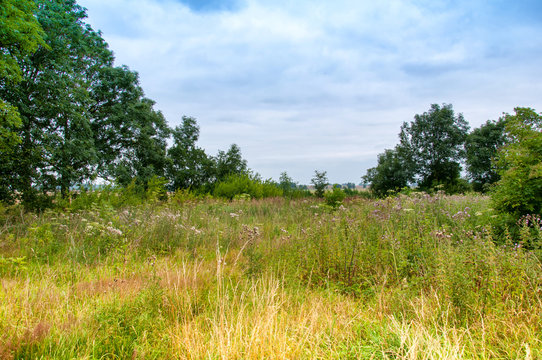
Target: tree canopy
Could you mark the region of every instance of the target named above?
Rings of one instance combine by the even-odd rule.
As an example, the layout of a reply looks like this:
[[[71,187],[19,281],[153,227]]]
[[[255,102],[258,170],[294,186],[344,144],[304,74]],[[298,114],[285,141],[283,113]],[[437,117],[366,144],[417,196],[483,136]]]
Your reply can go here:
[[[22,71],[19,65],[23,58],[32,55],[40,46],[47,47],[43,38],[44,32],[39,23],[33,14],[36,8],[34,1],[30,0],[3,0],[0,9],[0,88],[17,85],[22,79]],[[11,150],[21,140],[16,130],[21,126],[21,120],[17,108],[0,96],[0,153],[5,153]]]
[[[501,177],[493,191],[492,196],[496,209],[518,216],[530,214],[542,215],[542,114],[538,114],[532,108],[515,108],[515,114],[506,114],[503,119],[505,123],[506,143],[498,152],[496,163]]]
[[[465,153],[463,146],[468,133],[469,126],[461,114],[455,115],[451,104],[432,104],[429,111],[414,116],[414,121],[408,123],[404,121],[399,136],[400,143],[392,150],[387,150],[378,156],[378,163],[376,167],[369,169],[363,179],[366,183],[370,184],[371,191],[378,196],[383,196],[391,192],[397,191],[412,183],[416,182],[421,189],[428,190],[440,185],[450,192],[457,187],[460,179],[461,163]]]
[[[376,167],[368,169],[366,174],[363,178],[364,182],[371,184],[371,191],[377,196],[382,197],[387,195],[391,192],[397,192],[407,186],[413,179],[413,173],[408,163],[402,155],[400,151],[397,148],[392,150],[387,149],[382,153],[378,155],[378,163]]]
[[[505,135],[505,123],[503,118],[496,121],[488,121],[480,127],[473,130],[467,137],[465,142],[466,158],[466,168],[473,185],[473,190],[484,192],[488,190],[488,187],[498,181],[500,177],[495,166],[493,166],[492,162],[500,148],[504,145],[506,140]]]
[[[461,167],[460,163],[464,156],[463,144],[467,136],[469,127],[462,114],[455,115],[451,104],[445,104],[441,106],[433,103],[428,111],[414,116],[414,121],[402,125],[401,129],[399,146],[405,153],[411,163],[415,164],[415,176],[421,189],[429,189],[438,185],[443,185],[448,188],[456,185],[460,177]]]

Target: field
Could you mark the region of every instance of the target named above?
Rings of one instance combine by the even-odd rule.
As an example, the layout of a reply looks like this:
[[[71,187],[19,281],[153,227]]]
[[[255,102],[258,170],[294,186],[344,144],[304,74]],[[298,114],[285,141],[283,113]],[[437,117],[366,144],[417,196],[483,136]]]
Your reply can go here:
[[[336,210],[314,199],[287,200],[282,198],[232,201],[178,197],[166,202],[155,201],[120,205],[104,201],[80,209],[75,206],[38,215],[5,208],[0,213],[0,359],[54,358],[59,359],[395,359],[542,359],[542,246],[541,222],[534,217],[520,227],[517,237],[497,232],[490,224],[497,218],[487,197],[477,195],[455,196],[415,194],[381,200],[347,199]]]

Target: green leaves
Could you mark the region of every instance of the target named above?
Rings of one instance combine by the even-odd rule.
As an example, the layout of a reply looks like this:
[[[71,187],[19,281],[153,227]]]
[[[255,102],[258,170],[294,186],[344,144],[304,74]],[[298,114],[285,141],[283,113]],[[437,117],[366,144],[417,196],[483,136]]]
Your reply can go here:
[[[529,108],[515,108],[515,115],[506,114],[503,119],[506,123],[505,127],[507,140],[507,144],[499,150],[496,162],[501,178],[492,192],[492,198],[498,210],[510,213],[518,217],[529,214],[542,214],[542,115]]]
[[[23,58],[33,54],[41,46],[46,47],[43,37],[44,33],[33,13],[35,6],[34,2],[29,0],[3,0],[0,9],[0,87],[15,86],[22,80],[22,72],[18,62]],[[21,124],[20,114],[17,108],[5,100],[4,96],[0,94],[0,155],[5,156],[21,140],[17,132]]]
[[[419,186],[423,189],[428,189],[442,184],[446,187],[452,187],[458,183],[461,168],[460,162],[464,156],[463,146],[469,127],[462,114],[455,115],[451,104],[443,104],[442,107],[436,104],[432,104],[430,110],[420,115],[415,115],[413,123],[403,123],[400,136],[400,147],[407,153],[411,163],[415,164],[415,173],[419,181]]]
[[[325,197],[324,196],[325,189],[329,183],[327,176],[327,172],[325,171],[321,171],[315,170],[315,172],[314,177],[310,180],[313,185],[315,189],[315,193],[317,197],[321,198]]]
[[[504,131],[505,123],[502,118],[497,121],[488,121],[480,127],[475,129],[467,136],[465,144],[467,170],[472,181],[474,190],[479,191],[486,191],[490,185],[498,181],[500,177],[492,163],[493,158],[497,155],[497,151],[504,145],[506,139]]]
[[[199,137],[199,128],[194,118],[183,116],[181,125],[172,130],[174,144],[168,151],[169,164],[168,173],[171,179],[173,189],[177,189],[198,188],[211,181],[213,174],[213,163],[203,150],[195,145]]]
[[[377,197],[383,197],[390,194],[390,192],[397,192],[406,187],[413,178],[413,174],[407,160],[402,155],[400,151],[397,148],[393,150],[386,149],[384,153],[378,154],[378,164],[375,168],[368,169],[367,173],[363,178],[364,181],[371,184],[371,190]]]
[[[35,52],[39,46],[46,46],[43,39],[44,33],[40,25],[33,14],[35,7],[34,1],[28,0],[2,0],[2,5],[0,8],[0,50],[0,80],[12,82],[18,82],[22,79],[21,72],[18,61],[26,56]]]
[[[452,191],[458,188],[461,167],[460,162],[464,156],[463,146],[469,127],[461,114],[455,116],[451,104],[441,106],[433,104],[428,112],[415,116],[412,123],[403,123],[399,137],[401,142],[392,150],[387,150],[378,156],[378,165],[368,170],[363,178],[365,182],[370,183],[372,192],[378,196],[384,196],[392,192],[396,192],[405,187],[410,183],[417,181],[420,188],[426,190],[442,185],[447,190]]]

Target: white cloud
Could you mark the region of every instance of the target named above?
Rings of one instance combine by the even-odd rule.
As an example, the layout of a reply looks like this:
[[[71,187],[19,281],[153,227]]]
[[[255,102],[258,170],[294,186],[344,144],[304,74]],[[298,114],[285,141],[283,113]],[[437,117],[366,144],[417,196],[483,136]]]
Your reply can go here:
[[[329,170],[330,180],[339,182],[358,181],[368,167],[376,164],[376,154],[395,145],[401,123],[428,109],[431,103],[450,103],[475,126],[517,106],[531,106],[542,112],[542,72],[538,63],[541,53],[540,22],[510,22],[506,10],[471,2],[407,1],[393,0],[374,2],[354,0],[325,1],[247,0],[231,11],[195,12],[182,3],[171,0],[83,0],[79,3],[88,8],[89,23],[101,30],[120,63],[140,72],[142,85],[149,97],[157,101],[157,107],[163,111],[171,125],[179,124],[182,114],[196,117],[201,128],[201,143],[211,154],[235,142],[240,146],[251,167],[266,177],[278,178],[281,171],[288,170],[296,180],[308,184],[315,168]]]

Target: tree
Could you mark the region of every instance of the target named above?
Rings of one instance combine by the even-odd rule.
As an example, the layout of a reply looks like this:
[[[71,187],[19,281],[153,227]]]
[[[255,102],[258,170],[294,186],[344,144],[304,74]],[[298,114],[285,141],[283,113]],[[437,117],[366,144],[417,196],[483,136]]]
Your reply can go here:
[[[146,185],[151,178],[164,176],[166,167],[166,142],[170,131],[161,112],[153,110],[154,102],[144,97],[137,74],[126,67],[113,67],[113,54],[99,33],[83,22],[86,17],[85,9],[77,5],[75,0],[35,0],[38,5],[35,16],[44,31],[45,44],[36,50],[34,54],[17,58],[21,79],[20,84],[6,83],[0,89],[0,96],[18,109],[22,122],[18,132],[21,141],[14,147],[9,159],[2,158],[0,166],[0,184],[9,184],[9,193],[21,192],[23,203],[30,205],[35,201],[37,190],[43,191],[60,189],[64,197],[72,186],[99,177],[125,185],[135,179],[138,184]],[[0,191],[0,197],[7,191]]]
[[[247,161],[242,158],[241,150],[239,146],[235,144],[232,144],[226,153],[220,150],[215,158],[213,159],[215,164],[215,181],[219,182],[225,180],[229,175],[245,174],[248,172]]]
[[[165,177],[166,173],[167,163],[166,151],[167,146],[166,142],[170,134],[170,130],[161,112],[153,109],[154,101],[144,98],[131,105],[128,113],[129,125],[126,130],[129,135],[124,141],[126,146],[121,152],[114,165],[111,169],[111,173],[118,184],[125,186],[135,180],[136,184],[146,189],[149,181],[154,178],[159,177]]]
[[[168,175],[171,181],[173,189],[188,188],[198,188],[204,185],[210,181],[212,174],[212,162],[208,157],[203,149],[197,147],[196,143],[199,137],[199,128],[194,118],[183,116],[181,126],[177,126],[172,132],[174,144],[168,151],[168,158],[169,162]]]
[[[18,86],[22,79],[22,72],[19,64],[23,58],[30,56],[41,46],[48,47],[43,39],[44,33],[34,14],[36,7],[34,2],[30,0],[3,0],[0,9],[0,89]],[[18,109],[7,101],[4,94],[0,93],[0,200],[11,201],[15,192],[18,180],[16,175],[12,170],[18,166],[19,160],[12,150],[22,141],[19,132],[22,122]]]
[[[461,168],[460,163],[464,156],[463,146],[469,127],[461,114],[455,115],[451,104],[443,104],[442,107],[433,103],[429,111],[414,117],[414,121],[409,124],[405,122],[401,127],[399,151],[403,152],[410,158],[409,162],[416,165],[415,172],[420,188],[429,189],[441,184],[450,189],[457,185],[459,181]]]
[[[381,197],[388,195],[391,192],[397,192],[407,186],[412,181],[414,176],[411,164],[402,156],[400,151],[396,149],[393,150],[387,149],[383,153],[378,155],[378,163],[376,167],[368,169],[366,174],[363,178],[364,182],[370,184],[370,189],[376,196]]]
[[[321,171],[315,170],[315,172],[314,177],[310,180],[313,185],[315,189],[315,193],[317,197],[322,198],[324,197],[325,189],[329,184],[326,171]]]
[[[492,193],[492,199],[497,210],[511,214],[517,218],[523,215],[532,214],[542,215],[542,115],[529,108],[521,108],[517,107],[514,115],[506,114],[503,119],[505,123],[506,137],[506,144],[498,152],[496,163],[501,178],[496,184]]]
[[[21,160],[14,167],[6,170],[12,175],[15,188],[21,192],[25,203],[30,204],[34,201],[36,189],[47,190],[56,190],[59,186],[64,197],[71,186],[93,176],[93,167],[97,158],[93,141],[89,108],[92,102],[90,90],[98,75],[100,68],[112,65],[113,55],[100,35],[82,22],[86,15],[84,9],[77,5],[74,0],[38,0],[36,17],[44,31],[46,46],[40,46],[33,55],[17,59],[21,74],[20,84],[6,84],[0,91],[0,96],[18,108],[22,122],[19,132],[22,141],[14,150],[13,156]]]
[[[296,185],[292,178],[288,175],[286,171],[285,171],[280,174],[279,181],[279,187],[283,190],[283,194],[287,195],[288,194],[294,189],[296,188]]]
[[[139,84],[138,73],[129,70],[125,65],[121,67],[104,67],[100,69],[97,77],[91,89],[92,104],[89,108],[95,150],[97,154],[96,172],[99,177],[108,180],[115,180],[115,170],[122,158],[126,157],[133,145],[133,141],[138,131],[139,124],[133,115],[136,109],[142,101],[144,93]]]
[[[473,185],[473,190],[484,192],[488,190],[489,185],[493,184],[498,181],[500,177],[492,163],[493,158],[497,155],[497,151],[505,144],[505,123],[503,118],[496,121],[488,121],[480,127],[473,130],[467,137],[465,142],[466,158],[466,166],[468,173]]]
[[[41,46],[47,47],[43,38],[44,32],[34,14],[36,7],[35,3],[30,0],[3,0],[0,10],[0,86],[4,86],[7,84],[18,84],[22,79],[19,61],[23,58],[32,54]],[[4,152],[9,147],[13,145],[12,141],[16,140],[16,135],[13,130],[19,126],[21,122],[18,112],[16,108],[0,98],[0,151]]]

